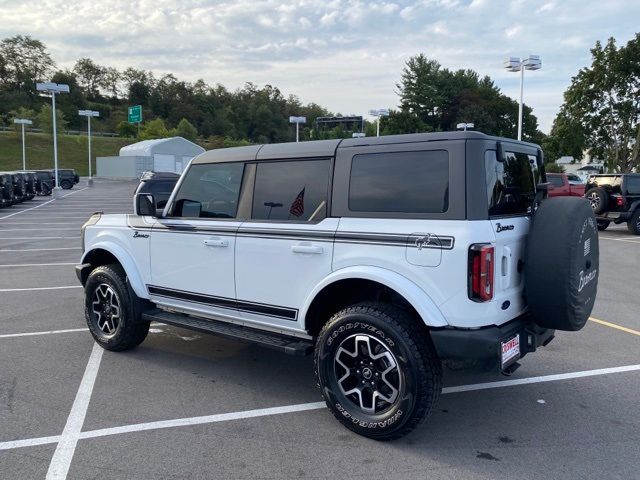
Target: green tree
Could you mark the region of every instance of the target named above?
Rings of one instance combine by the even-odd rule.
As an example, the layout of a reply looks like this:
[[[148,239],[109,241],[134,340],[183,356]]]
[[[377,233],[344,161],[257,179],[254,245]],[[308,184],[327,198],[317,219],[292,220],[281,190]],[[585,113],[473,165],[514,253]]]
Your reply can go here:
[[[591,50],[592,58],[591,65],[580,70],[565,93],[562,113],[567,115],[569,122],[580,126],[584,134],[584,144],[592,156],[606,158],[607,169],[628,173],[634,168],[640,167],[640,32],[624,46],[617,47],[615,39],[610,38],[604,46],[598,41]]]
[[[35,82],[47,80],[55,65],[44,44],[38,40],[33,39],[29,36],[18,35],[0,40],[0,85],[8,90],[13,89],[35,93]]]
[[[542,146],[545,153],[545,160],[552,162],[563,156],[571,156],[578,161],[582,159],[585,146],[585,135],[582,126],[564,111],[561,111],[555,119],[549,136],[544,139]]]
[[[78,60],[74,66],[73,71],[76,76],[78,82],[83,89],[85,95],[89,98],[99,98],[99,87],[104,85],[107,72],[106,68],[99,65],[89,58],[83,58]]]
[[[549,163],[545,163],[545,171],[548,173],[565,173],[565,168],[561,165],[558,164],[554,162],[547,162]]]
[[[53,135],[53,122],[52,107],[45,103],[35,118],[36,122],[35,123],[38,128],[42,129],[43,133],[49,135]],[[61,136],[66,128],[68,123],[65,118],[63,113],[58,109],[56,109],[56,129],[58,136]]]
[[[127,122],[128,121],[122,121],[117,124],[116,129],[116,133],[121,137],[133,138],[137,136],[137,130],[138,132],[137,126]]]
[[[165,125],[164,121],[160,118],[157,118],[146,123],[140,133],[140,139],[143,140],[166,138],[169,136],[169,132]]]
[[[184,138],[191,141],[195,141],[198,135],[197,129],[186,119],[182,118],[178,124],[176,130],[176,135]]]

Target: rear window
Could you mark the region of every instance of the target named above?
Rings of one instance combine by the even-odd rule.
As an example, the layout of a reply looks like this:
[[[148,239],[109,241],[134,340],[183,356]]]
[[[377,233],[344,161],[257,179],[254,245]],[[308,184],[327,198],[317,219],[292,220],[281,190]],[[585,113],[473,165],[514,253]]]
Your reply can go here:
[[[563,186],[563,182],[562,177],[554,175],[549,175],[548,173],[547,178],[548,180],[551,184],[552,185],[556,187],[561,187]]]
[[[449,209],[449,160],[447,151],[439,150],[437,151],[423,151],[365,154],[353,156],[349,190],[349,210],[357,212],[443,213]]]
[[[498,162],[496,151],[490,150],[485,153],[486,182],[488,199],[489,216],[521,215],[530,213],[532,202],[535,196],[536,186],[539,181],[540,175],[537,165],[535,156],[517,152],[504,152],[504,162]]]
[[[640,176],[631,176],[627,177],[627,190],[629,194],[633,194],[635,195],[640,194]]]

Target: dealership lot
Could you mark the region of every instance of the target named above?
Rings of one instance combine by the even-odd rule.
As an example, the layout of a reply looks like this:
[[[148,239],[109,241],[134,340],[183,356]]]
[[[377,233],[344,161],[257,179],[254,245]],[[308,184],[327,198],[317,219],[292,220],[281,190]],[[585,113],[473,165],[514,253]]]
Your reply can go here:
[[[435,413],[419,430],[396,442],[380,443],[356,436],[339,425],[324,407],[313,379],[312,359],[286,356],[257,347],[157,324],[141,347],[126,353],[105,352],[95,347],[84,323],[81,290],[72,268],[81,256],[79,228],[94,210],[109,213],[131,212],[134,182],[96,181],[92,189],[83,181],[62,200],[37,199],[0,212],[0,468],[3,478],[43,478],[53,470],[68,478],[377,478],[383,476],[393,478],[640,478],[640,328],[638,286],[640,267],[640,237],[630,236],[625,226],[613,226],[601,234],[600,288],[592,319],[580,333],[560,332],[549,346],[525,358],[513,377],[450,371],[445,372],[445,392]]]

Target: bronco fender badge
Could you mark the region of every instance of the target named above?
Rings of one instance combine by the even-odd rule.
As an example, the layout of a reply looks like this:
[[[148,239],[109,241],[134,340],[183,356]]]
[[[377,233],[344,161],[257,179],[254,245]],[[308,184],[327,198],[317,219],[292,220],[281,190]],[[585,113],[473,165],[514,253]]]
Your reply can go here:
[[[149,234],[142,234],[137,231],[135,231],[133,235],[133,238],[149,238]]]
[[[514,230],[514,225],[502,225],[501,223],[497,223],[496,226],[496,232],[499,233],[503,231]]]

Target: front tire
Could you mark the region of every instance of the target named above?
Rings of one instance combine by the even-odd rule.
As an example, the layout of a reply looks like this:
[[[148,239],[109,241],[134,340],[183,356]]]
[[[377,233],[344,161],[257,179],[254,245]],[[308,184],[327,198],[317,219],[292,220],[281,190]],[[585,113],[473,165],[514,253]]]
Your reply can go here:
[[[141,319],[144,301],[137,297],[127,282],[125,273],[120,265],[108,265],[98,267],[91,272],[85,284],[85,316],[90,331],[96,342],[106,349],[113,351],[122,351],[136,347],[146,338],[149,328],[149,322]]]
[[[342,310],[333,316],[320,332],[316,345],[314,363],[318,384],[329,408],[337,419],[345,426],[356,433],[378,440],[392,440],[406,435],[428,416],[438,401],[442,388],[442,367],[430,339],[416,319],[401,309],[382,303],[362,303]]]
[[[603,231],[607,229],[610,224],[610,221],[604,220],[597,220],[597,228],[599,231]]]

